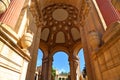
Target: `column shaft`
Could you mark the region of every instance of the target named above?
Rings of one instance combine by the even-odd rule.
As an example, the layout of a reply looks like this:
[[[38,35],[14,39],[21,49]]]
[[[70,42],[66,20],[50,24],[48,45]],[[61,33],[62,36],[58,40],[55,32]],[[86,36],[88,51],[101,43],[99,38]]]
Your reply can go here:
[[[36,69],[37,55],[39,47],[40,41],[41,27],[39,27],[37,31],[35,36],[35,40],[33,41],[34,45],[33,44],[34,48],[33,46],[33,51],[30,52],[32,57],[31,62],[30,61],[29,66],[27,74],[26,80],[34,80],[34,76]]]
[[[97,3],[99,7],[105,21],[108,27],[111,23],[118,21],[119,19],[120,21],[120,17],[118,12],[114,7],[111,2],[111,0],[96,0]]]
[[[49,61],[48,63],[48,58],[46,58],[42,60],[42,78],[40,79],[45,80],[49,79],[48,78],[47,74],[48,76],[48,67]]]
[[[73,66],[74,64],[72,60],[73,59],[69,59],[70,69],[70,80],[74,80],[74,71],[72,70],[74,70]]]
[[[52,72],[52,63],[53,59],[50,57],[49,56],[49,60],[48,71],[48,80],[51,80]]]
[[[0,22],[4,23],[12,27],[13,28],[14,28],[16,24],[19,17],[21,11],[23,7],[25,0],[11,0],[11,2],[8,8],[5,13],[0,16]]]

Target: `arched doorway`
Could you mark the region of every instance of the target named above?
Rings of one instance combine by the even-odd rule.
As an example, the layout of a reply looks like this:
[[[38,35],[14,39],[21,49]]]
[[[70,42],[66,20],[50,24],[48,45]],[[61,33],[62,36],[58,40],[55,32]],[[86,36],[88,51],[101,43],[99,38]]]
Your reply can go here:
[[[84,48],[80,49],[78,53],[80,64],[80,70],[81,74],[80,79],[84,79],[82,78],[86,79],[87,77],[86,66],[84,57],[84,53],[83,49]]]
[[[35,76],[35,80],[41,80],[42,70],[42,64],[43,52],[41,49],[38,49],[38,53],[36,66]]]
[[[55,75],[51,75],[53,76],[51,77],[55,79],[53,80],[59,80],[60,77],[62,77],[66,79],[68,79],[68,76],[70,71],[68,57],[70,56],[66,55],[68,54],[62,51],[57,51],[59,52],[54,53],[53,57],[53,61],[52,68],[56,71]],[[53,74],[53,72],[51,73]]]

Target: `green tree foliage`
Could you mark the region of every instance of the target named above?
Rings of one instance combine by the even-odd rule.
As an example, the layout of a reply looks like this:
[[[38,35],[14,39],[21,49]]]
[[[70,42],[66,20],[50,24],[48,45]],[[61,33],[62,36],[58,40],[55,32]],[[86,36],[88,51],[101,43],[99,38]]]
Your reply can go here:
[[[52,70],[52,76],[54,80],[55,80],[56,72],[56,71],[53,67]]]

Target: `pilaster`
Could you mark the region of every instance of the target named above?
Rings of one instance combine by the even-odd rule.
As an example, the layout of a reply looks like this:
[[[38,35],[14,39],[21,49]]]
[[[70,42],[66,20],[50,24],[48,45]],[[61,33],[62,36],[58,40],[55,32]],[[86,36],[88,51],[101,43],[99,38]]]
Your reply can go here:
[[[32,59],[31,60],[29,64],[28,69],[26,80],[34,80],[34,77],[36,69],[37,56],[39,47],[40,39],[41,31],[41,27],[38,27],[36,33],[34,37],[35,37],[34,42],[33,40],[34,46],[33,44],[34,48],[33,46],[33,51],[30,52],[31,54]]]
[[[14,28],[16,24],[19,17],[21,11],[23,7],[25,0],[20,1],[22,0],[11,0],[11,2],[8,8],[5,13],[0,16],[0,22],[1,22],[8,25],[13,28]]]
[[[48,78],[48,71],[49,59],[47,58],[43,58],[42,61],[42,80],[47,80]]]
[[[81,40],[82,42],[84,53],[85,60],[86,66],[87,75],[89,79],[90,80],[94,80],[93,70],[94,70],[92,66],[90,57],[91,55],[88,44],[88,43],[87,39],[88,41],[86,34],[85,35],[85,31],[84,27],[80,27]]]
[[[104,17],[104,19],[108,27],[109,27],[109,25],[120,20],[120,17],[118,12],[114,7],[111,2],[111,0],[96,0],[97,3],[99,7],[103,17]]]

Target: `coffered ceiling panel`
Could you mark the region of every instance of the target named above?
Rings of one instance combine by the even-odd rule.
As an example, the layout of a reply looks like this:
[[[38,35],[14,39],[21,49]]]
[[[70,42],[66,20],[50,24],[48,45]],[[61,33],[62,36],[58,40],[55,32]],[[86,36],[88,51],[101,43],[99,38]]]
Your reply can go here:
[[[61,44],[65,46],[69,46],[67,47],[71,46],[77,42],[80,42],[81,41],[79,29],[79,24],[78,26],[79,20],[79,15],[78,17],[79,12],[77,8],[72,5],[63,3],[58,3],[56,4],[52,4],[42,9],[43,23],[43,27],[42,31],[41,40],[46,43],[46,44],[50,46],[61,45]]]
[[[41,2],[42,9],[43,8],[49,5],[53,4],[62,3],[72,5],[76,7],[77,8],[79,8],[82,2],[82,0],[43,0],[39,1]]]

